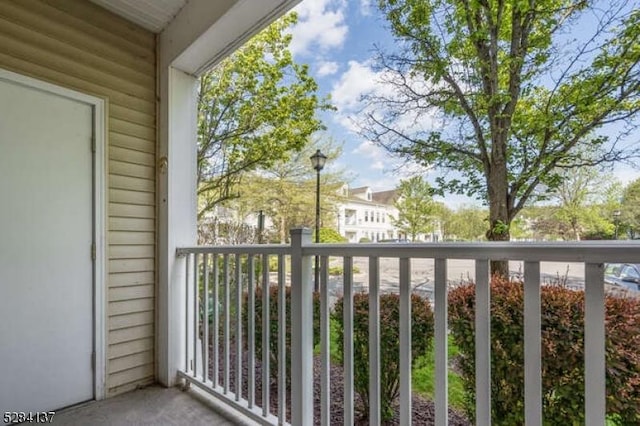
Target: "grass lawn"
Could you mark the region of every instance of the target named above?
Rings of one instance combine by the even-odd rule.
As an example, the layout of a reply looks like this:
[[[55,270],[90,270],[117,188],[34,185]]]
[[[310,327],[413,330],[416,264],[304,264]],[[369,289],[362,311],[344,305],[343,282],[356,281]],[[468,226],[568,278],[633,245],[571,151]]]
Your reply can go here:
[[[435,399],[435,355],[434,344],[427,354],[417,359],[413,367],[412,381],[414,391],[433,400]],[[464,404],[465,393],[461,377],[450,369],[448,372],[448,390],[449,406],[461,411],[463,410]],[[448,338],[448,355],[450,359],[456,356],[459,352],[451,337]]]
[[[413,390],[417,393],[431,400],[435,400],[435,353],[433,345],[426,355],[418,358],[414,364],[413,369],[412,378]],[[449,402],[449,406],[459,411],[463,411],[463,406],[465,395],[462,380],[459,375],[452,371],[448,371]],[[338,346],[338,323],[332,319],[331,321],[330,346],[331,358],[333,362],[339,363]],[[459,352],[451,337],[448,340],[448,354],[450,359],[456,356]],[[320,344],[315,349],[315,353],[319,355],[320,349]]]

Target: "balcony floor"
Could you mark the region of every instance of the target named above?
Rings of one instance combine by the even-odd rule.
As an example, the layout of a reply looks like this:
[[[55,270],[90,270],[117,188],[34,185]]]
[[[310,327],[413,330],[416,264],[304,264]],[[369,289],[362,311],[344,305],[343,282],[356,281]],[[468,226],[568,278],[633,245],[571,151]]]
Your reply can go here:
[[[61,425],[112,425],[116,426],[139,425],[208,425],[230,426],[251,424],[220,415],[219,407],[206,398],[203,394],[193,388],[187,391],[183,391],[178,388],[171,388],[167,389],[159,386],[151,386],[146,388],[134,391],[101,401],[91,402],[62,410],[55,415],[54,422]]]

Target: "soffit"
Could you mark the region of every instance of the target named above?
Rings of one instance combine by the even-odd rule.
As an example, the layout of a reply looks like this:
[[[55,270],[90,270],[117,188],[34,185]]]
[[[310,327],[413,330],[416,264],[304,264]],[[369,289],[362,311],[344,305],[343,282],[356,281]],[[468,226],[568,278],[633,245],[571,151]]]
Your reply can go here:
[[[187,2],[187,0],[90,0],[94,3],[130,21],[135,23],[148,30],[155,33],[160,33]]]

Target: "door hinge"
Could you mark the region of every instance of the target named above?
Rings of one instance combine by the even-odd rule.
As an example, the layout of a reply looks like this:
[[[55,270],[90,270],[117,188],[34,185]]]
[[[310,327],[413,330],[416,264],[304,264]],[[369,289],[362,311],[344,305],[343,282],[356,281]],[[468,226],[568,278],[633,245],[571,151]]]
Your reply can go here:
[[[91,258],[92,260],[96,260],[96,244],[94,243],[92,243],[91,248]]]
[[[96,354],[94,350],[91,355],[91,367],[95,372],[96,366]]]

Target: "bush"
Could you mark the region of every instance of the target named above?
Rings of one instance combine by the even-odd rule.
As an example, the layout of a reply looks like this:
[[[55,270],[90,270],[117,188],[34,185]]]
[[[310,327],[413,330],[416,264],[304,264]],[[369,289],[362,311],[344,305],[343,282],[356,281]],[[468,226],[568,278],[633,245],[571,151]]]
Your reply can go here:
[[[382,367],[379,373],[381,393],[381,413],[383,420],[390,420],[393,416],[393,406],[399,394],[399,379],[400,375],[399,356],[399,296],[395,294],[380,295],[380,362]],[[369,303],[369,294],[356,294],[353,301],[354,305],[354,328],[353,332],[354,362],[354,389],[361,397],[364,405],[361,413],[363,417],[368,416],[369,410],[368,402],[369,398],[369,325],[368,321]],[[412,348],[411,355],[412,361],[427,353],[433,337],[434,327],[433,315],[429,301],[417,295],[411,295],[412,313]],[[337,325],[338,337],[338,344],[337,351],[339,358],[343,359],[344,326],[343,319],[343,301],[341,297],[336,303],[333,317]]]
[[[542,380],[544,424],[555,425],[584,424],[584,292],[557,286],[543,286],[541,290]],[[524,361],[523,308],[524,292],[522,283],[512,282],[494,278],[491,284],[491,355],[492,420],[497,424],[524,424]],[[609,419],[618,424],[638,424],[640,420],[640,357],[638,351],[640,343],[640,300],[606,297],[606,310],[607,411]],[[475,346],[474,333],[475,287],[471,284],[456,288],[449,293],[449,324],[456,344],[460,350],[462,376],[467,395],[466,410],[470,418],[475,419]]]
[[[338,231],[332,228],[320,228],[319,233],[320,239],[320,243],[340,243],[347,242],[347,239],[341,235]],[[315,230],[312,236],[312,241],[316,242],[315,241]]]
[[[334,276],[336,276],[343,275],[344,271],[344,269],[342,265],[338,265],[334,266],[330,266],[328,271],[329,275]],[[361,272],[360,269],[357,265],[352,265],[352,270],[353,274],[358,274]]]
[[[269,289],[269,313],[270,335],[269,339],[270,367],[270,377],[276,380],[278,369],[278,286],[271,286]],[[262,298],[262,288],[258,287],[255,291],[255,337],[256,357],[262,360],[262,315],[263,311]],[[290,386],[291,350],[291,287],[285,287],[286,319],[286,356],[287,386]],[[314,293],[313,298],[313,343],[315,347],[320,341],[320,298],[318,293]],[[243,309],[242,316],[242,320],[245,327],[245,336],[247,332],[246,324],[248,324],[248,309]],[[246,292],[244,298],[244,306],[247,307],[248,295]]]

